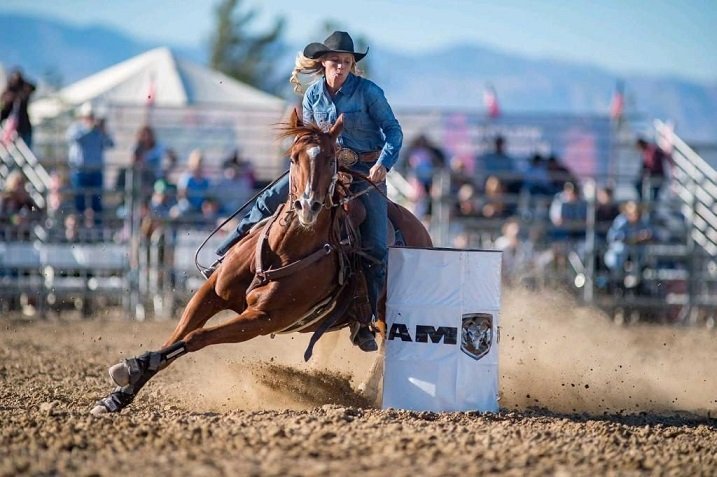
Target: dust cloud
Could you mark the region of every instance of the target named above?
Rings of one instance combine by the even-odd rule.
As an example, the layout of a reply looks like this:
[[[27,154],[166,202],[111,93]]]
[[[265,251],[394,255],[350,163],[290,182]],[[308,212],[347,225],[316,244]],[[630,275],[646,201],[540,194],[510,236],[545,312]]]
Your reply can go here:
[[[501,341],[500,346],[501,406],[510,409],[522,409],[533,406],[543,407],[556,412],[614,413],[619,412],[662,412],[685,411],[700,414],[717,411],[717,381],[714,377],[714,364],[717,360],[714,332],[701,328],[642,324],[625,327],[615,325],[599,310],[580,306],[569,296],[558,292],[536,293],[523,290],[506,290],[503,299]]]
[[[501,408],[508,409],[544,408],[554,412],[599,414],[684,411],[701,415],[717,413],[717,384],[713,370],[717,357],[714,332],[699,328],[651,325],[616,326],[598,309],[580,306],[567,294],[508,289],[504,291],[501,321],[500,363]],[[208,348],[177,363],[155,388],[157,392],[165,392],[191,409],[230,410],[306,409],[325,404],[358,405],[376,401],[376,388],[364,394],[357,391],[369,376],[377,353],[362,353],[350,344],[347,332],[327,334],[319,342],[311,362],[303,363],[303,355],[309,336],[295,335],[265,337],[246,343]]]

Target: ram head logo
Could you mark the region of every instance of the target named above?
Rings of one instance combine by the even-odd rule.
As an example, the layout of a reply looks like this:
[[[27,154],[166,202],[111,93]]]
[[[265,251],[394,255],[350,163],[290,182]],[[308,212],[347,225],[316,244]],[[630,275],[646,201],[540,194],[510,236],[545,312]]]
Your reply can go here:
[[[473,359],[479,360],[489,352],[491,348],[493,339],[493,316],[488,313],[471,313],[469,314],[464,314],[462,318],[461,350]]]

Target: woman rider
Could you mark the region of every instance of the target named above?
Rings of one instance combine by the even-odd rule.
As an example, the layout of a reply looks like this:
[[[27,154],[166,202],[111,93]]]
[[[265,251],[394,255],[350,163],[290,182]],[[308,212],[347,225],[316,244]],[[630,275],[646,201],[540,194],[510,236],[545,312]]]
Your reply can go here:
[[[375,83],[356,75],[356,64],[368,53],[354,53],[354,44],[348,33],[335,31],[322,43],[310,43],[298,57],[290,81],[299,95],[303,90],[298,74],[309,74],[321,78],[309,86],[303,97],[302,105],[304,123],[313,122],[327,131],[342,113],[345,124],[339,142],[342,148],[351,149],[359,159],[350,169],[366,175],[385,195],[386,189],[385,176],[397,160],[403,137],[402,131],[381,89]],[[363,265],[368,284],[369,298],[373,313],[376,318],[379,296],[384,285],[387,255],[387,203],[383,196],[364,181],[355,181],[353,187],[354,193],[369,187],[369,192],[359,197],[368,214],[360,229],[363,244],[377,261],[364,260]],[[258,198],[250,211],[242,220],[235,231],[217,250],[217,255],[223,255],[258,222],[274,213],[278,206],[285,201],[288,194],[289,183],[287,174]],[[352,341],[365,351],[372,351],[378,348],[369,327],[362,326],[354,330]],[[351,151],[342,151],[352,156]]]

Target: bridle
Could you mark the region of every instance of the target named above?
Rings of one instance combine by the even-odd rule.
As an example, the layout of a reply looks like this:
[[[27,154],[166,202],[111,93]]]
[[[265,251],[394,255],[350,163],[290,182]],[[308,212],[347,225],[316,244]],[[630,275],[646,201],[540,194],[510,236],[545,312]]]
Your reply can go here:
[[[339,167],[337,155],[338,149],[336,145],[332,145],[331,159],[333,164],[333,171],[331,181],[329,185],[327,193],[323,200],[322,207],[329,209],[342,205],[342,201],[334,202],[334,196],[339,177]],[[316,133],[311,134],[297,135],[293,142],[292,151],[301,140],[308,138],[304,147],[306,149],[314,145],[321,149],[321,141]],[[294,204],[298,198],[298,194],[295,189],[291,172],[291,167],[294,165],[292,160],[289,173],[289,185],[290,211],[294,212]]]

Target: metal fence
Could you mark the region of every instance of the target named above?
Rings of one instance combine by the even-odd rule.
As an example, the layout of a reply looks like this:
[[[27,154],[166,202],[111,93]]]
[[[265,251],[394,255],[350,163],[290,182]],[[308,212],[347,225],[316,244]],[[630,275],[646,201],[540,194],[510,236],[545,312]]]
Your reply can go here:
[[[135,125],[145,119],[143,109],[116,107],[114,122],[122,142],[105,168],[105,183],[96,189],[74,190],[62,182],[67,150],[61,133],[67,123],[59,121],[38,133],[42,164],[54,169],[50,174],[20,142],[0,148],[0,183],[12,169],[20,169],[28,179],[28,189],[44,211],[15,224],[0,216],[0,231],[5,238],[0,251],[1,306],[47,311],[77,308],[87,314],[108,303],[123,306],[131,317],[171,316],[204,280],[194,266],[194,252],[215,225],[218,217],[205,217],[198,213],[172,217],[151,215],[147,205],[154,191],[136,185],[132,175],[118,188],[116,178],[127,169]],[[532,247],[532,259],[506,272],[506,280],[535,288],[560,286],[575,292],[584,302],[603,306],[619,321],[641,317],[681,323],[714,323],[717,267],[714,255],[699,242],[699,233],[712,240],[715,235],[693,218],[704,217],[711,204],[703,194],[716,195],[689,176],[694,159],[688,151],[679,156],[678,184],[689,184],[680,189],[668,188],[662,202],[643,204],[663,231],[663,239],[634,250],[633,256],[647,258],[620,274],[611,273],[603,267],[605,225],[588,220],[569,230],[571,240],[554,241],[556,231],[546,215],[550,199],[518,194],[504,197],[522,231],[520,238]],[[521,160],[536,152],[557,155],[577,173],[584,186],[589,218],[594,216],[596,186],[609,184],[615,187],[617,201],[635,198],[634,183],[640,166],[631,130],[602,118],[516,116],[495,121],[477,115],[431,111],[397,111],[405,133],[405,146],[422,133],[443,149],[451,165],[462,164],[469,172],[475,156],[485,151],[498,133],[508,140],[508,152]],[[155,112],[160,140],[182,138],[185,150],[202,145],[217,158],[239,143],[239,130],[245,144],[254,144],[257,157],[265,157],[267,181],[283,169],[280,145],[276,144],[267,122],[275,119],[265,112],[252,116],[247,112],[205,112],[174,109]],[[458,214],[455,178],[447,168],[435,176],[432,213],[426,220],[437,245],[479,248],[494,248],[508,217],[489,219]],[[412,184],[393,170],[388,185],[394,199],[413,208]],[[98,214],[79,213],[74,206],[76,195],[101,194],[103,207]],[[198,258],[207,266],[215,260],[213,251],[232,223],[209,242]],[[217,160],[207,166],[207,174],[217,179],[219,172]],[[218,140],[229,122],[234,133]],[[691,197],[701,200],[686,200],[685,190],[691,190]],[[187,134],[187,117],[195,131]]]

